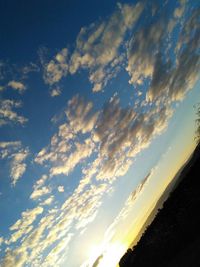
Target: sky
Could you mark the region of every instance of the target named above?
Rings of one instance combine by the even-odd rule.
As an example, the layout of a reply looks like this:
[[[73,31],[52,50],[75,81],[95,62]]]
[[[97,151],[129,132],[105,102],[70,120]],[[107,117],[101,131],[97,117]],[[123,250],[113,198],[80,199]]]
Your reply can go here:
[[[193,0],[161,1],[157,0],[147,1],[123,1],[105,0],[97,1],[9,0],[0,0],[0,251],[0,267],[52,267],[116,267],[117,263],[134,239],[167,185],[195,149],[196,107],[200,101],[200,82],[199,78],[200,62],[200,2]]]

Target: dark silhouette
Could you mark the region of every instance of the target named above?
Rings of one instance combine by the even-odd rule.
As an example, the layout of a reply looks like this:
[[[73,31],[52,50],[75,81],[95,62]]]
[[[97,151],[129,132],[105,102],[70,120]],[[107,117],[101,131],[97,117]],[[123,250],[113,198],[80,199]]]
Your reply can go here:
[[[163,208],[158,211],[158,213],[152,223],[143,234],[140,240],[134,248],[127,251],[127,252],[121,259],[119,263],[120,267],[145,267],[149,266],[158,267],[200,267],[200,190],[199,183],[200,177],[199,173],[200,167],[200,144],[199,144],[188,162],[183,168],[175,185],[175,188],[163,205]]]

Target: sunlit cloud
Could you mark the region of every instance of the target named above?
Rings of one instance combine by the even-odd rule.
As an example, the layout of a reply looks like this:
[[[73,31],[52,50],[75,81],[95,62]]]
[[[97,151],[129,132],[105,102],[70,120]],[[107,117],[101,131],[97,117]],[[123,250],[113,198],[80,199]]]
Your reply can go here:
[[[11,155],[12,160],[11,161],[11,168],[10,175],[12,179],[12,185],[15,186],[17,181],[18,181],[21,176],[22,178],[22,176],[26,170],[26,165],[25,161],[28,156],[29,152],[28,149],[21,149],[20,151],[15,153]]]
[[[54,200],[54,196],[50,196],[50,197],[44,200],[41,204],[43,206],[47,205],[51,205]]]
[[[24,91],[25,91],[26,87],[25,86],[22,82],[16,81],[12,80],[14,81],[10,81],[8,84],[8,86],[15,90],[19,91],[20,93]]]
[[[5,159],[9,161],[10,161],[10,171],[11,183],[14,187],[15,186],[17,182],[22,176],[26,170],[26,162],[25,162],[29,154],[29,152],[28,148],[23,148],[23,147],[20,141],[11,141],[9,142],[0,142],[0,159]]]
[[[56,89],[55,87],[52,91],[51,89],[51,95],[52,97],[56,97],[60,95],[61,94],[61,90],[58,86]]]
[[[63,193],[64,191],[64,186],[58,186],[58,188],[57,188],[60,193]]]
[[[50,193],[51,191],[51,189],[45,186],[34,190],[30,196],[31,199],[35,200],[45,195]]]
[[[93,86],[93,91],[97,92],[102,90],[109,80],[113,78],[118,72],[120,70],[119,65],[123,58],[119,53],[119,48],[123,43],[126,32],[131,30],[139,18],[144,8],[143,4],[139,3],[136,5],[122,4],[118,4],[118,8],[116,10],[107,20],[99,23],[93,23],[87,27],[83,27],[78,34],[76,41],[76,48],[68,60],[68,49],[64,48],[49,62],[44,64],[44,81],[50,85],[57,83],[69,73],[74,74],[81,68],[89,70],[89,79]]]
[[[54,59],[53,59],[49,62],[45,64],[44,69],[44,79],[47,84],[52,85],[60,80],[62,77],[67,75],[68,71],[68,62],[67,64],[68,50],[65,48],[63,48],[55,57]]]
[[[43,208],[41,207],[36,207],[36,208],[22,212],[21,217],[21,219],[17,220],[15,224],[10,227],[10,231],[14,231],[11,236],[9,240],[8,239],[8,244],[15,242],[24,235],[29,233],[32,229],[33,227],[31,224],[34,222],[38,215],[42,213],[43,212]]]
[[[16,101],[7,99],[5,100],[0,100],[0,126],[12,123],[17,123],[23,125],[29,120],[23,116],[17,114],[13,109],[20,108],[22,104],[21,103],[20,101]]]

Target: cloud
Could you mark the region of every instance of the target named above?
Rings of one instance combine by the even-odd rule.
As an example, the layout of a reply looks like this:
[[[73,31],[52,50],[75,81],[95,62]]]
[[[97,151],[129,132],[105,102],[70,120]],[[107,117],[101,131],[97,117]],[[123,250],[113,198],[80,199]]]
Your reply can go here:
[[[19,101],[10,100],[6,99],[7,100],[0,100],[0,126],[5,125],[11,123],[18,123],[22,125],[23,125],[29,120],[24,117],[17,114],[13,109],[21,107],[21,102]]]
[[[42,164],[46,162],[51,163],[49,173],[51,177],[57,175],[63,174],[67,175],[72,172],[77,165],[84,160],[95,154],[94,161],[87,167],[83,169],[84,178],[80,187],[84,188],[95,175],[97,180],[114,180],[118,177],[125,175],[132,164],[134,158],[139,152],[148,147],[152,139],[166,129],[169,120],[173,113],[173,111],[169,105],[156,105],[149,108],[148,115],[144,116],[142,109],[136,112],[132,107],[121,108],[120,101],[115,95],[105,104],[102,110],[94,111],[92,102],[87,102],[76,94],[69,102],[65,112],[67,122],[59,126],[58,131],[51,139],[50,145],[42,149],[35,158],[35,162]],[[81,135],[82,142],[78,141]],[[83,135],[88,134],[87,138]]]
[[[51,93],[50,93],[52,97],[55,97],[60,95],[61,94],[61,90],[58,86],[56,89],[55,87],[52,91],[51,89]]]
[[[26,88],[24,84],[23,83],[18,81],[13,80],[9,82],[8,85],[10,87],[15,90],[19,91],[21,94],[24,90],[25,91]]]
[[[117,231],[117,227],[126,219],[131,212],[134,204],[135,202],[141,194],[147,184],[151,178],[153,173],[153,169],[146,177],[142,179],[136,188],[129,196],[125,202],[123,207],[112,223],[107,230],[105,234],[105,239],[107,240],[113,237],[114,233]]]
[[[65,124],[60,125],[58,131],[58,133],[54,134],[52,138],[51,137],[51,142],[49,146],[45,148],[44,148],[39,152],[35,158],[35,162],[39,164],[43,164],[43,163],[48,161],[52,162],[56,162],[58,161],[62,162],[65,160],[67,152],[69,152],[72,146],[69,142],[74,139],[74,134],[72,130],[67,123],[63,123]]]
[[[45,184],[49,178],[47,174],[43,175],[37,180],[33,186],[33,190],[29,198],[35,201],[36,200],[40,200],[45,196],[51,193],[52,191],[52,189],[48,186],[45,185]],[[50,205],[54,198],[53,196],[50,196],[48,199],[44,200],[42,204],[40,205]]]
[[[97,213],[97,209],[101,203],[102,196],[106,189],[106,185],[95,186],[91,184],[86,191],[81,193],[75,190],[72,195],[68,197],[68,199],[64,201],[63,205],[59,208],[51,210],[45,214],[44,209],[40,206],[33,209],[22,212],[21,218],[14,223],[9,229],[14,232],[6,242],[9,246],[18,241],[20,242],[20,246],[14,249],[11,247],[12,251],[8,249],[5,256],[1,262],[1,266],[10,266],[8,264],[17,263],[19,258],[23,259],[18,266],[22,267],[24,263],[28,264],[30,263],[34,265],[43,264],[42,266],[54,266],[66,258],[67,247],[73,235],[72,230],[84,229],[87,225],[93,221]],[[49,205],[45,201],[40,205]],[[62,257],[65,250],[64,257]],[[43,216],[39,215],[43,214]]]
[[[51,193],[51,189],[45,186],[41,187],[43,188],[38,188],[34,190],[30,196],[30,199],[35,200],[41,197],[42,197],[47,194]]]
[[[4,241],[3,237],[0,237],[0,247]]]
[[[0,158],[2,159],[6,158],[12,153],[20,148],[22,144],[21,143],[20,141],[8,141],[4,142],[0,142]]]
[[[129,81],[130,84],[142,84],[145,78],[151,78],[153,74],[155,62],[156,57],[155,56],[156,52],[160,50],[162,40],[164,36],[163,34],[165,31],[165,26],[164,21],[159,21],[150,27],[142,28],[129,42],[127,54],[128,63],[126,69],[129,74],[131,78]]]
[[[58,186],[58,188],[57,188],[60,193],[64,192],[64,186]]]
[[[23,78],[27,78],[28,77],[24,75],[26,75],[32,72],[39,72],[40,70],[39,66],[35,63],[31,62],[26,65],[22,67],[21,71],[24,76],[23,75]]]
[[[117,66],[117,59],[121,57],[119,57],[119,49],[122,44],[124,40],[125,33],[132,28],[140,16],[143,10],[143,6],[140,2],[137,5],[119,4],[117,9],[108,19],[108,20],[99,24],[92,24],[88,27],[82,28],[77,38],[76,43],[77,45],[75,50],[71,57],[69,70],[72,74],[76,73],[78,69],[83,68],[89,69],[89,79],[93,86],[93,91],[96,92],[102,90],[107,83],[119,70]]]
[[[130,40],[127,52],[128,64],[126,69],[128,72],[131,78],[129,82],[135,86],[143,84],[148,79],[150,79],[149,86],[147,89],[147,99],[153,102],[157,100],[162,101],[165,106],[164,101],[168,100],[168,105],[176,101],[182,101],[189,89],[192,89],[199,76],[200,61],[198,52],[199,46],[198,44],[200,39],[198,17],[198,10],[193,10],[191,15],[187,18],[182,18],[181,30],[180,31],[179,38],[174,48],[170,41],[171,41],[168,30],[166,32],[166,24],[171,28],[172,20],[166,21],[163,17],[149,27],[144,27]],[[185,7],[185,1],[181,1],[181,7],[175,10],[176,16],[182,17]],[[175,60],[172,59],[168,53],[168,49],[163,49],[167,44],[175,53]],[[173,20],[173,27],[180,22],[177,20]],[[171,35],[172,28],[170,32]]]
[[[117,10],[105,21],[82,28],[76,41],[76,47],[71,57],[66,50],[62,50],[50,61],[45,66],[44,75],[46,82],[50,86],[52,95],[57,94],[56,90],[59,82],[69,73],[73,74],[84,68],[89,71],[89,79],[93,86],[93,91],[100,91],[117,72],[117,65],[124,67],[127,55],[126,69],[130,77],[130,82],[133,87],[137,86],[138,104],[134,106],[125,106],[115,94],[103,107],[97,110],[92,101],[88,101],[78,95],[74,96],[68,103],[65,109],[65,116],[50,140],[48,145],[42,148],[33,160],[43,167],[47,174],[42,176],[34,184],[31,198],[40,200],[40,206],[43,210],[34,217],[31,210],[29,216],[33,218],[27,225],[23,223],[10,231],[15,231],[7,241],[10,245],[2,262],[2,266],[21,266],[27,264],[49,266],[60,265],[66,254],[65,248],[69,246],[73,235],[74,239],[83,231],[88,230],[88,226],[95,220],[105,195],[111,192],[115,179],[125,175],[133,164],[136,156],[151,144],[152,140],[162,133],[167,127],[170,119],[173,114],[173,107],[175,103],[182,100],[198,78],[199,60],[198,50],[199,40],[198,12],[194,11],[186,18],[182,18],[183,11],[177,9],[173,15],[173,22],[168,21],[158,13],[155,19],[147,27],[139,26],[133,36],[131,30],[144,8],[140,5],[119,5]],[[77,186],[71,194],[62,194],[61,202],[51,207],[55,197],[49,192],[48,183],[53,176],[63,174],[67,176],[73,172],[80,163],[85,163],[80,167],[81,178]],[[129,214],[137,198],[143,191],[151,176],[149,173],[138,185],[136,189],[128,198],[118,215],[109,228],[105,236],[105,240],[110,240],[117,228]],[[21,144],[16,142],[11,143],[1,142],[0,147],[0,155],[2,159],[9,157],[10,151],[15,154],[21,150]],[[177,43],[170,39],[175,26],[181,30]],[[11,243],[20,242],[19,248],[13,248]],[[20,221],[28,220],[23,212]],[[57,191],[64,192],[63,186],[58,186]],[[131,36],[131,39],[125,45],[124,41]],[[172,51],[173,50],[173,57],[168,56]],[[99,263],[100,258],[94,263],[93,265]],[[126,55],[122,52],[127,49]],[[181,17],[181,23],[177,22]],[[121,58],[117,58],[122,54]]]
[[[132,107],[122,108],[120,105],[120,100],[115,96],[110,99],[110,100],[104,107],[99,116],[97,122],[94,132],[93,139],[95,142],[99,143],[99,160],[97,179],[114,179],[117,177],[125,175],[132,163],[134,157],[151,143],[152,139],[165,130],[168,124],[168,122],[173,113],[172,109],[169,107],[158,106],[150,108],[146,116],[142,115],[142,110],[138,113]]]
[[[26,263],[30,262],[39,264],[45,261],[44,257],[37,258],[36,255],[40,255],[49,248],[57,244],[73,230],[78,232],[87,229],[88,225],[93,222],[97,215],[103,200],[103,196],[111,191],[114,178],[124,175],[132,164],[132,158],[143,149],[150,141],[153,135],[158,133],[156,129],[156,125],[165,123],[165,115],[165,111],[159,113],[159,105],[156,110],[152,109],[147,120],[132,108],[122,108],[119,99],[115,96],[110,99],[103,109],[97,112],[92,109],[93,104],[75,96],[68,104],[66,111],[66,122],[58,126],[58,130],[52,137],[48,146],[40,151],[35,159],[36,162],[42,164],[50,161],[49,174],[44,175],[37,180],[33,187],[33,192],[42,192],[45,187],[49,177],[57,174],[64,174],[68,175],[81,161],[93,155],[91,162],[86,164],[82,172],[82,178],[72,194],[68,197],[60,207],[50,211],[39,220],[26,226],[23,231],[16,231],[11,240],[21,240],[21,248],[24,252],[15,251],[15,256],[8,254],[4,259],[8,256],[15,259],[20,256],[24,259]],[[47,207],[51,204],[54,196],[50,196],[39,205]],[[49,256],[46,261],[51,267],[50,261],[51,257]],[[55,257],[59,258],[59,248]],[[94,124],[91,119],[95,116]],[[131,154],[133,148],[137,150]],[[77,124],[73,123],[78,120]],[[27,251],[29,252],[27,259]],[[54,256],[55,250],[52,253]]]
[[[43,208],[39,206],[31,210],[27,210],[23,212],[22,211],[21,217],[20,219],[16,221],[16,223],[12,225],[9,229],[11,230],[9,231],[14,231],[11,236],[9,240],[8,241],[7,240],[8,244],[15,242],[24,235],[29,233],[32,229],[32,223],[36,220],[37,216],[41,214],[43,212]]]
[[[76,41],[76,47],[71,56],[68,58],[68,49],[64,48],[51,60],[47,63],[43,63],[44,67],[44,81],[51,86],[58,83],[63,77],[67,76],[68,72],[71,74],[75,74],[81,68],[89,70],[89,79],[93,86],[93,92],[101,91],[106,86],[107,82],[119,72],[120,68],[119,66],[124,57],[119,52],[120,48],[123,44],[124,39],[126,32],[131,30],[139,18],[144,8],[142,4],[139,3],[135,5],[118,4],[118,7],[114,13],[105,21],[98,23],[93,23],[87,27],[83,27],[78,34]],[[56,92],[54,88],[53,96]]]
[[[68,62],[67,64],[68,50],[65,48],[63,48],[52,60],[44,65],[44,79],[47,84],[52,85],[60,81],[62,77],[66,76],[68,72]]]
[[[67,248],[73,236],[73,234],[69,234],[58,243],[49,253],[45,259],[45,260],[43,265],[47,267],[50,266],[56,266],[54,265],[59,264],[60,259],[63,255],[64,252],[66,255]]]
[[[185,9],[185,5],[187,0],[181,0],[179,1],[180,5],[180,6],[175,9],[174,12],[174,17],[179,18],[181,18],[183,16]]]
[[[23,148],[23,147],[20,141],[7,141],[5,142],[0,142],[0,159],[6,159],[10,161],[10,176],[12,181],[12,185],[15,186],[17,181],[20,179],[26,170],[26,165],[25,161],[29,154],[29,152],[28,148]]]
[[[76,147],[75,151],[68,156],[63,162],[63,163],[53,167],[50,170],[50,175],[52,176],[61,174],[65,174],[68,175],[75,167],[78,163],[84,159],[89,157],[92,153],[94,146],[93,142],[89,139],[87,139],[83,142],[85,143],[75,143],[75,147]]]
[[[98,113],[93,112],[93,106],[92,102],[87,102],[82,98],[77,95],[72,98],[68,103],[66,111],[65,110],[67,122],[59,126],[58,132],[53,136],[51,140],[51,144],[47,147],[42,149],[35,158],[35,162],[42,164],[45,162],[50,162],[54,163],[50,170],[50,175],[52,176],[62,174],[68,174],[83,160],[89,157],[93,151],[94,147],[93,141],[89,138],[82,141],[84,142],[79,142],[77,139],[77,134],[82,133],[84,134],[89,132],[93,129],[97,119]],[[73,139],[73,143],[71,142]]]
[[[44,200],[41,204],[43,206],[52,204],[52,203],[54,200],[54,196],[50,196],[50,197]]]
[[[41,185],[42,187],[48,178],[48,175],[45,174],[43,175],[38,179],[34,185],[34,189],[38,189],[41,188]]]
[[[26,163],[24,162],[28,156],[29,152],[28,149],[21,149],[21,150],[11,155],[11,166],[10,175],[12,179],[12,185],[15,186],[17,182],[22,176],[26,170]]]
[[[66,111],[66,115],[69,121],[70,126],[75,133],[81,132],[84,133],[91,132],[97,120],[98,113],[94,113],[92,109],[93,109],[93,103],[91,102],[86,102],[83,98],[78,95],[75,95],[68,103],[68,107]]]

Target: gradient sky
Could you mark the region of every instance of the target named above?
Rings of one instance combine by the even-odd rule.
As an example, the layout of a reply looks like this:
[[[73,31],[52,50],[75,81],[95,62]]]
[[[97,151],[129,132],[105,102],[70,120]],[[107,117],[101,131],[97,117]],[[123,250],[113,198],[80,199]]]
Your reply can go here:
[[[196,0],[162,1],[125,1],[103,0],[99,1],[7,0],[0,0],[0,251],[0,266],[5,267],[47,267],[54,266],[63,267],[115,267],[120,258],[137,234],[159,196],[195,148],[195,106],[200,100],[200,83],[199,79],[200,59],[200,4]]]

